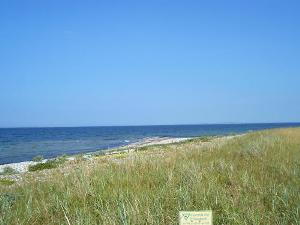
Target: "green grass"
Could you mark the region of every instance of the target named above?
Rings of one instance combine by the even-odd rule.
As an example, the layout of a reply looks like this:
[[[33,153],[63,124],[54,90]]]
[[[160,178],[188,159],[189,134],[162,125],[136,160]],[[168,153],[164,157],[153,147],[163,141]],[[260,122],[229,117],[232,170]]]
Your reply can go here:
[[[0,181],[0,185],[4,185],[7,186],[11,185],[15,183],[15,181],[8,179],[2,179],[1,177]]]
[[[29,171],[32,172],[41,170],[50,169],[56,168],[63,164],[67,161],[67,157],[65,154],[54,159],[49,160],[43,163],[38,163],[34,165],[30,165],[28,168]]]
[[[54,170],[40,181],[43,175],[37,174],[35,178],[30,176],[26,177],[27,181],[18,185],[0,187],[0,205],[0,224],[69,224],[103,224],[178,224],[178,210],[213,210],[214,224],[284,224],[288,225],[299,224],[300,218],[300,129],[296,128],[271,130],[251,133],[231,139],[212,139],[205,143],[199,139],[192,141],[162,146],[149,146],[145,151],[125,154],[121,157],[109,156],[100,156],[93,161],[81,161],[71,165],[63,172]]]
[[[4,167],[2,172],[0,172],[0,175],[11,175],[19,173],[16,171],[16,170],[9,166],[5,166],[7,167]]]
[[[36,155],[38,156],[33,157],[32,161],[36,162],[40,162],[44,160],[42,159],[44,159],[42,155]]]
[[[28,168],[28,169],[30,172],[42,170],[48,169],[52,169],[58,167],[58,165],[54,160],[50,160],[44,163],[38,163],[34,165],[30,165]]]

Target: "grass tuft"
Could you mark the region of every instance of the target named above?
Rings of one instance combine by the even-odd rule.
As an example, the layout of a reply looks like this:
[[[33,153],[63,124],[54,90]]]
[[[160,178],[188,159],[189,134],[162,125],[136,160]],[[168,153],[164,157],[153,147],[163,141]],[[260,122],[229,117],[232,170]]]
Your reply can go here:
[[[7,179],[0,179],[0,185],[4,185],[7,186],[11,185],[15,183],[15,181]]]
[[[48,161],[44,163],[39,163],[34,165],[30,165],[28,168],[28,171],[32,172],[35,171],[43,170],[48,169],[52,169],[57,167],[59,165],[53,160],[48,160]]]
[[[31,160],[35,162],[40,162],[44,160],[42,159],[44,159],[42,155],[38,155],[36,156]]]
[[[11,175],[16,174],[19,172],[17,171],[11,167],[10,166],[6,166],[6,168],[5,166],[0,174],[1,175]]]

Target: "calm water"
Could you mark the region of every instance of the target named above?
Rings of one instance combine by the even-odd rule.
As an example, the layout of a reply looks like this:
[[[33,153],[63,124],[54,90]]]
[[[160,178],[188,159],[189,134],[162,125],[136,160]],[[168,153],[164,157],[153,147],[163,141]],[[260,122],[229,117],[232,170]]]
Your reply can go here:
[[[135,142],[147,137],[189,137],[205,135],[221,135],[233,133],[240,133],[254,130],[258,130],[270,128],[287,127],[300,126],[300,123],[276,123],[272,124],[249,124],[191,125],[157,126],[133,126],[111,127],[91,127],[57,128],[0,128],[0,164],[30,160],[37,155],[42,155],[46,158],[49,158],[64,154],[86,153],[100,149],[106,149],[120,146]]]

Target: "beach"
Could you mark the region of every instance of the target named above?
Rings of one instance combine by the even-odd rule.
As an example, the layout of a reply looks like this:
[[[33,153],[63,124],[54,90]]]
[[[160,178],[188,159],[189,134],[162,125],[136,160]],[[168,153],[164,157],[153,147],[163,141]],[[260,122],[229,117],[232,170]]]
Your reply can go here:
[[[162,145],[181,142],[192,139],[193,138],[184,138],[162,137],[148,137],[150,138],[145,138],[135,143],[132,143],[115,149],[97,150],[97,153],[102,152],[102,153],[107,155],[118,154],[124,152],[128,152],[133,151],[137,148],[142,147],[153,145]],[[29,161],[25,161],[21,162],[4,164],[0,165],[0,173],[3,172],[3,168],[9,167],[16,171],[18,173],[24,173],[28,171],[29,166],[38,164],[39,163],[44,163],[52,159],[45,159],[40,162]],[[91,152],[83,154],[83,157],[89,159],[96,151],[93,152]],[[75,155],[71,155],[66,157],[67,161],[71,161],[75,159]],[[2,176],[6,176],[4,175],[0,175],[0,177]]]
[[[214,124],[192,125],[169,125],[147,126],[122,126],[106,127],[102,126],[96,127],[68,127],[22,128],[0,128],[0,165],[30,161],[36,156],[40,155],[47,159],[55,158],[64,155],[70,156],[80,154],[87,154],[98,150],[103,151],[120,148],[124,146],[133,145],[144,145],[148,143],[152,144],[158,141],[162,143],[168,143],[169,140],[175,141],[185,138],[204,136],[220,136],[246,133],[251,131],[291,126],[299,126],[300,124],[294,123],[273,123],[269,124]]]

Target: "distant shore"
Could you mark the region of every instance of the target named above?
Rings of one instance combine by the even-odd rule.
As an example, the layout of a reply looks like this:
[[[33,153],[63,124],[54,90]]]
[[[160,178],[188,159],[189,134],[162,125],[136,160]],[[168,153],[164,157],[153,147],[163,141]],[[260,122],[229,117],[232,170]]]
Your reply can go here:
[[[162,145],[181,142],[189,140],[194,138],[196,137],[187,137],[183,138],[173,137],[147,137],[149,138],[145,138],[140,141],[126,145],[121,147],[109,149],[107,150],[99,150],[86,153],[83,154],[83,157],[88,158],[92,156],[96,153],[102,153],[106,155],[110,155],[119,153],[123,152],[127,152],[134,151],[135,148],[143,147],[153,145]],[[0,165],[0,174],[7,167],[9,167],[19,173],[24,173],[28,171],[28,167],[32,165],[35,165],[39,163],[44,163],[52,159],[45,159],[40,162],[28,161],[23,161],[21,162],[4,164]],[[74,160],[76,155],[78,155],[79,154],[75,154],[67,157],[67,160],[71,161]],[[5,175],[0,175],[0,176],[4,176]]]

